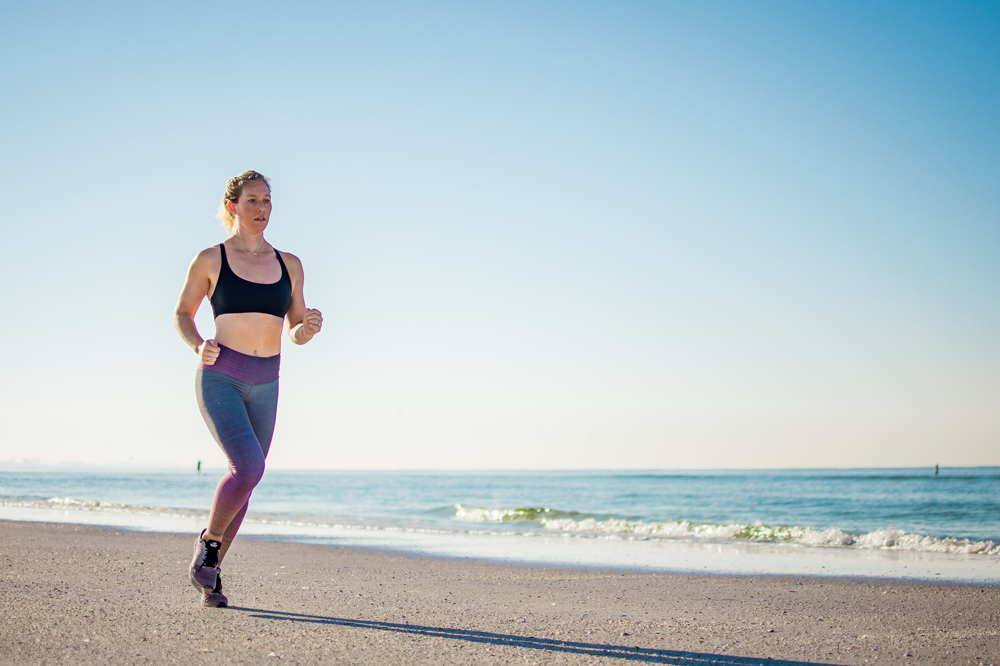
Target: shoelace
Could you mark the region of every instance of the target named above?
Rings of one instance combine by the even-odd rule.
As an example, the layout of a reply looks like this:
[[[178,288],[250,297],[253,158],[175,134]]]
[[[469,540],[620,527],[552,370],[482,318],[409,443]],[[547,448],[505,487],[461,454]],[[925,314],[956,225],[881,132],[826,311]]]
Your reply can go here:
[[[206,551],[203,562],[203,567],[217,567],[219,556],[219,550],[221,546],[221,543],[214,541],[204,541],[206,547]]]

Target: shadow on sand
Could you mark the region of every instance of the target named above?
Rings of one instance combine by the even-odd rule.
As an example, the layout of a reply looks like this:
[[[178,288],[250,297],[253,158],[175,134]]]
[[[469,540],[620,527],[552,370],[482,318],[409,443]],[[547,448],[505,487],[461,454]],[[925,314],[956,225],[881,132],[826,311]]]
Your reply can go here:
[[[725,665],[733,666],[820,666],[813,662],[790,661],[745,657],[601,644],[585,643],[507,634],[377,621],[359,620],[239,607],[234,606],[229,609],[249,613],[255,618],[369,629],[503,646],[606,657],[653,663],[693,666]]]

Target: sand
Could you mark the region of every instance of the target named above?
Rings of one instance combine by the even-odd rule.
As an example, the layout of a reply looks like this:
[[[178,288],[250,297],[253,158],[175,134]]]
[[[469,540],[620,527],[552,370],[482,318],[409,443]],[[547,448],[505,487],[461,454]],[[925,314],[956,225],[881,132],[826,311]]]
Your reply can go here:
[[[205,609],[186,577],[194,536],[119,531],[89,526],[0,521],[0,664],[142,664],[146,663],[223,664],[614,664],[626,661],[671,664],[1000,664],[1000,587],[827,578],[673,575],[606,572],[427,558],[364,549],[238,540],[222,569],[232,608]]]

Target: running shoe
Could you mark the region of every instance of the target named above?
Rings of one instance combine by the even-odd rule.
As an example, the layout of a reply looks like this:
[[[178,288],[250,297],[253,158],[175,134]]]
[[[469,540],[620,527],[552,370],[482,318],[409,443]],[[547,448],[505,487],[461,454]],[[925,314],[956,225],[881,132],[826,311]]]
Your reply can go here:
[[[206,541],[202,538],[204,531],[196,540],[194,556],[189,569],[189,574],[192,585],[198,589],[211,592],[216,587],[219,571],[218,566],[220,542],[212,540]]]
[[[202,605],[206,607],[226,607],[228,604],[228,598],[222,593],[221,572],[216,575],[216,583],[214,589],[210,591],[202,588]]]

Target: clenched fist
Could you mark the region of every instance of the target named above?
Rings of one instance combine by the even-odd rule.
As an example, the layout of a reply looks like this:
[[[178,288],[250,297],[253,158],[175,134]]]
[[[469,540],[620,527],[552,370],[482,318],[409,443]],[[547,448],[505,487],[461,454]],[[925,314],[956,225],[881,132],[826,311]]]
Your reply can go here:
[[[310,338],[320,331],[322,327],[322,313],[317,309],[312,309],[306,308],[303,320],[303,335],[308,338]]]
[[[220,346],[211,339],[206,340],[199,346],[197,351],[199,355],[202,364],[209,366],[214,364],[220,353]]]

